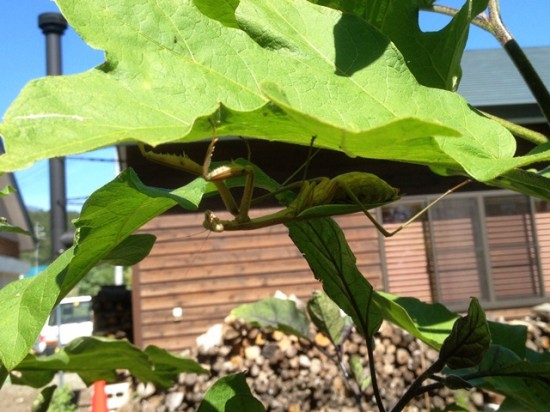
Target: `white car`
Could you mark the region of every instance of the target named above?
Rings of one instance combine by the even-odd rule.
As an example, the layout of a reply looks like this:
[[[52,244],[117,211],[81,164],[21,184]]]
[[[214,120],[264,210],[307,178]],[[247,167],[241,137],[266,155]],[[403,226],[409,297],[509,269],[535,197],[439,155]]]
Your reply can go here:
[[[91,296],[77,296],[63,299],[58,307],[53,310],[41,332],[32,350],[37,354],[51,354],[56,352],[58,348],[65,345],[77,337],[87,336],[91,336],[93,331],[93,321]]]

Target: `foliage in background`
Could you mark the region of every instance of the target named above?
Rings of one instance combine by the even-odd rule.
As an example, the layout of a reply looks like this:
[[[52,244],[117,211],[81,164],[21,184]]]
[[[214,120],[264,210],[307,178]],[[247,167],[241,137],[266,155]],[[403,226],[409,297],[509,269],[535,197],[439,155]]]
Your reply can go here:
[[[25,252],[21,253],[21,259],[28,262],[33,266],[39,265],[48,265],[51,261],[50,211],[34,210],[28,212],[34,229],[40,233],[34,235],[39,239],[37,246],[38,250]],[[89,295],[94,296],[99,290],[102,285],[114,285],[114,266],[107,264],[103,264],[91,269],[89,273],[78,283],[77,288],[72,293],[76,295]],[[68,231],[75,231],[73,221],[77,219],[80,213],[68,210],[67,215]],[[125,268],[123,274],[124,283],[127,287],[131,287],[131,268]]]
[[[30,210],[28,213],[35,232],[35,237],[40,241],[37,243],[38,251],[38,256],[36,255],[36,251],[29,251],[22,253],[21,258],[33,265],[43,265],[51,263],[51,241],[50,230],[51,226],[50,221],[50,212],[42,210]],[[74,230],[73,220],[78,218],[79,213],[72,211],[67,211],[67,226],[69,231]]]

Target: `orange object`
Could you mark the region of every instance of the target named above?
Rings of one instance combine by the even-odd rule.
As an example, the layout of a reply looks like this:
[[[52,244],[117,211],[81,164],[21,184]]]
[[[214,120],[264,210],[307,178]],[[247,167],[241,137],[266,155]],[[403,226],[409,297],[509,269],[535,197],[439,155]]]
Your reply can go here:
[[[91,412],[108,412],[107,401],[107,397],[105,392],[105,388],[106,382],[102,380],[103,381],[95,381],[93,388],[93,392],[91,406]]]

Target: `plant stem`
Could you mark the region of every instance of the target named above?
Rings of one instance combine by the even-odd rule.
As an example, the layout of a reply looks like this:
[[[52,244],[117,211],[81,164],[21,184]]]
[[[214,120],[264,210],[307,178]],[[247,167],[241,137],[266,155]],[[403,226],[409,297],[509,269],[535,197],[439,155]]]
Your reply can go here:
[[[361,394],[357,387],[351,384],[352,377],[351,376],[343,361],[341,350],[341,346],[337,347],[335,346],[336,353],[337,355],[337,359],[320,346],[316,344],[314,340],[307,339],[309,342],[329,359],[333,362],[337,364],[345,378],[345,383],[348,389],[353,395],[355,399],[358,406],[360,412],[365,412],[362,406],[362,402]]]
[[[490,114],[486,112],[481,112],[486,116],[499,123],[511,132],[515,136],[522,139],[538,145],[546,143],[549,141],[547,137],[541,133],[535,131],[514,123],[496,116]]]
[[[502,45],[514,63],[524,79],[531,92],[535,98],[548,124],[550,124],[550,94],[542,80],[521,48],[516,41],[513,39]]]
[[[379,411],[381,412],[385,412],[385,408],[382,401],[378,385],[376,371],[374,361],[374,338],[366,336],[366,344],[367,348],[369,369],[371,378],[371,382],[373,387],[373,391]]]
[[[415,380],[408,389],[399,401],[391,411],[392,412],[399,412],[403,410],[407,403],[420,393],[422,383],[432,375],[442,370],[444,366],[444,361],[438,359],[427,369],[419,376]]]
[[[550,124],[550,94],[548,90],[545,86],[542,80],[521,48],[501,20],[499,0],[489,0],[489,20],[492,28],[491,32],[498,40],[514,63],[516,67],[524,79],[540,107],[548,123]]]

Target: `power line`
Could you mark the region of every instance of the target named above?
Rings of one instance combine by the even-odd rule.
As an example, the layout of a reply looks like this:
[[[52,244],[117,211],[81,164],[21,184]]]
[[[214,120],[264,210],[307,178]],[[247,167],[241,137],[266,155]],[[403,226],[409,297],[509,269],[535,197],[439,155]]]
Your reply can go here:
[[[88,157],[72,156],[68,156],[70,157],[66,157],[66,159],[71,160],[87,161],[94,162],[103,162],[114,163],[118,161],[117,159],[107,158]]]

